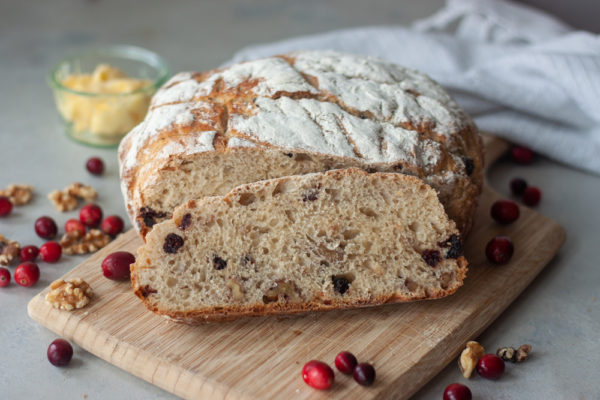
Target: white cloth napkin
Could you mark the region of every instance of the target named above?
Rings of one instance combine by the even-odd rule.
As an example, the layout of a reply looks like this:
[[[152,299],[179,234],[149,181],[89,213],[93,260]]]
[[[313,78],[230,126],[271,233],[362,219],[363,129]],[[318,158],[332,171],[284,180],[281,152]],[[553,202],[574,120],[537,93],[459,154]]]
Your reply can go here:
[[[514,142],[529,146],[538,152],[575,167],[600,174],[600,36],[586,32],[575,31],[556,19],[537,10],[505,1],[485,0],[448,0],[446,6],[432,16],[417,22],[412,27],[392,26],[349,29],[285,40],[274,43],[248,47],[238,52],[227,64],[300,49],[331,49],[353,53],[373,55],[425,72],[448,89],[463,108],[472,115],[481,130],[491,132]]]

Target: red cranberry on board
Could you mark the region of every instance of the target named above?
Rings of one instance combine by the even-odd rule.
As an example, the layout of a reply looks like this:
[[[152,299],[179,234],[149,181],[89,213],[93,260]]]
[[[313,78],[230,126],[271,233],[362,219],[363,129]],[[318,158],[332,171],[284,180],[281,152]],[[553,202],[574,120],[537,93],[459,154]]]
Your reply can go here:
[[[537,206],[539,204],[542,195],[540,189],[532,186],[525,189],[522,199],[525,204],[531,207]]]
[[[336,356],[335,361],[335,365],[338,370],[343,373],[348,375],[353,373],[354,369],[357,364],[357,360],[355,356],[351,353],[346,351],[342,351]]]
[[[97,227],[101,222],[103,213],[101,209],[98,205],[94,204],[87,204],[81,208],[79,216],[81,222],[87,226],[93,228]]]
[[[34,285],[38,281],[40,274],[39,268],[36,263],[30,262],[24,262],[17,266],[14,272],[14,276],[15,282],[21,286],[28,287]]]
[[[511,153],[512,159],[516,162],[520,164],[531,164],[534,158],[534,154],[532,150],[526,147],[522,146],[513,146]]]
[[[508,262],[512,256],[514,252],[514,247],[512,242],[510,238],[506,236],[496,236],[487,243],[486,248],[486,255],[489,261],[495,264],[504,264]]]
[[[322,390],[326,390],[330,388],[334,381],[334,372],[328,365],[320,361],[312,360],[305,364],[302,370],[302,376],[304,381],[310,386],[316,389]]]
[[[64,228],[65,228],[65,232],[69,234],[74,234],[72,233],[77,232],[78,237],[83,237],[86,233],[86,228],[84,224],[80,221],[76,219],[70,219],[66,221]]]
[[[36,220],[34,225],[35,231],[37,235],[44,239],[52,239],[56,236],[57,232],[57,226],[53,219],[47,216],[42,216]]]
[[[39,253],[39,248],[33,245],[27,245],[29,246],[24,246],[20,251],[20,261],[22,262],[31,261],[35,261]]]
[[[491,208],[491,215],[495,221],[501,224],[509,224],[513,222],[518,219],[519,215],[519,209],[518,205],[514,202],[509,200],[499,200],[494,203]]]
[[[472,400],[472,394],[469,388],[463,384],[457,383],[453,383],[445,388],[443,396],[443,400]]]
[[[59,367],[68,365],[72,357],[73,353],[73,349],[70,343],[63,339],[55,339],[49,346],[47,350],[47,356],[50,363],[54,365]]]
[[[505,362],[498,356],[494,354],[486,354],[480,358],[477,364],[477,370],[480,375],[485,378],[495,380],[501,377],[504,372],[505,368]]]
[[[102,160],[100,158],[96,157],[91,157],[93,158],[88,159],[86,163],[86,168],[91,174],[96,175],[101,175],[103,172],[104,168],[104,164]]]
[[[5,196],[0,196],[0,217],[2,217],[6,216],[11,213],[13,206],[13,205],[9,198]]]
[[[106,218],[102,223],[101,228],[103,232],[111,236],[115,236],[121,232],[122,232],[124,226],[124,222],[118,215],[113,215]]]
[[[10,283],[11,276],[10,275],[10,271],[6,268],[0,267],[0,287],[4,287],[9,285]]]
[[[368,386],[372,385],[375,379],[375,369],[371,364],[367,363],[360,363],[356,365],[356,366],[353,372],[353,376],[356,382],[364,386]]]
[[[39,251],[40,257],[43,261],[50,263],[57,262],[60,258],[62,253],[62,249],[59,243],[54,241],[50,241],[45,243],[41,246]]]
[[[109,254],[102,262],[101,266],[105,277],[114,280],[126,280],[130,278],[130,265],[135,262],[135,256],[128,252],[120,251]]]
[[[528,186],[527,182],[523,179],[518,177],[514,178],[510,181],[510,188],[513,195],[517,196],[521,196],[524,192],[525,190]]]

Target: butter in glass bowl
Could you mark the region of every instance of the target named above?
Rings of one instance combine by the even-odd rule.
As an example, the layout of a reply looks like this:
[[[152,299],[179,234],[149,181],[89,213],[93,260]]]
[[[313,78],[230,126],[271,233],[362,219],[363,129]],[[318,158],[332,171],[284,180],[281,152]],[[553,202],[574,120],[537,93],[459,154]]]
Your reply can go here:
[[[166,63],[157,55],[147,50],[131,46],[110,46],[112,47],[94,49],[71,56],[60,62],[50,73],[49,80],[54,92],[57,108],[65,126],[67,134],[77,141],[96,146],[116,146],[125,134],[142,121],[148,109],[151,97],[157,89],[166,81],[168,74]]]

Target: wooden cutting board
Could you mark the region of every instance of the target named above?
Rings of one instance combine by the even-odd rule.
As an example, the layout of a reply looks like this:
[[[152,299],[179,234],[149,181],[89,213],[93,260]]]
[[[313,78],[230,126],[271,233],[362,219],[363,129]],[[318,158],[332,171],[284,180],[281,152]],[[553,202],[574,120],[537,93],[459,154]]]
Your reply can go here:
[[[101,358],[172,393],[188,399],[268,399],[272,398],[315,399],[407,399],[456,357],[467,341],[479,335],[528,285],[556,253],[566,238],[564,229],[551,220],[525,207],[521,207],[521,218],[510,226],[499,226],[489,216],[490,205],[500,197],[487,186],[482,195],[475,226],[466,243],[466,256],[470,263],[468,276],[464,286],[455,294],[445,299],[384,306],[376,308],[324,313],[286,318],[258,318],[192,327],[170,322],[149,312],[131,292],[128,284],[110,281],[102,276],[100,263],[107,254],[117,250],[135,251],[142,242],[131,230],[66,274],[64,278],[81,277],[91,284],[95,292],[94,300],[86,308],[72,312],[55,310],[43,301],[47,288],[29,302],[28,311],[31,318]],[[314,390],[301,381],[302,364],[312,359],[321,359],[332,365],[335,355],[342,350],[350,350],[362,361],[373,362],[377,372],[376,384],[368,388],[360,387],[349,377],[337,372],[334,386],[327,393]],[[508,234],[515,242],[515,253],[510,263],[503,266],[492,266],[486,260],[483,247],[496,234]],[[507,150],[507,144],[495,138],[486,137],[486,154],[489,165]]]

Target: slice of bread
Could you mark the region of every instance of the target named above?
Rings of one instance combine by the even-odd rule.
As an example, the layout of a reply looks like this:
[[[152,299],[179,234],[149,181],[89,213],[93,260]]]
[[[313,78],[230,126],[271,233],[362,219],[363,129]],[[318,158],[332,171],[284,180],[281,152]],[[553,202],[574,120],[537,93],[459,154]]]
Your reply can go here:
[[[448,218],[434,190],[417,178],[393,173],[367,173],[359,169],[351,168],[307,175],[286,177],[239,186],[226,195],[190,201],[175,209],[173,218],[157,224],[147,236],[145,245],[139,249],[136,263],[130,268],[134,291],[152,311],[173,319],[190,323],[269,314],[284,314],[358,307],[443,297],[453,293],[461,286],[467,270],[459,233],[453,221]]]

